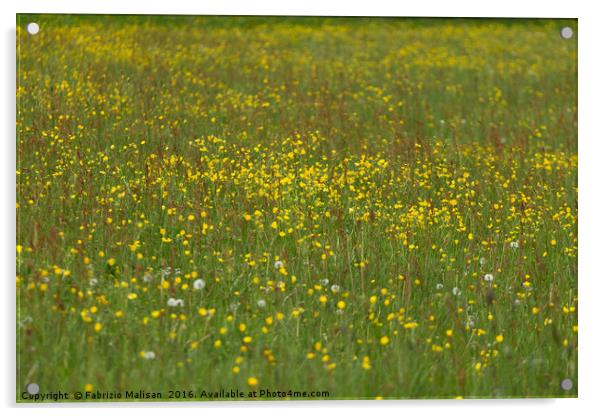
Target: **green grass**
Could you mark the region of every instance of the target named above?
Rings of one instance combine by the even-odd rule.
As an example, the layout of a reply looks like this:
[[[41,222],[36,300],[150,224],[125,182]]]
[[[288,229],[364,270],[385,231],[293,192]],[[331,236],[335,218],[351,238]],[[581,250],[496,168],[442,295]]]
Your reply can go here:
[[[577,393],[577,39],[561,40],[559,29],[569,24],[577,34],[576,20],[278,18],[20,15],[18,19],[17,153],[17,353],[17,401],[28,383],[38,383],[43,391],[127,391],[168,392],[214,390],[328,391],[330,398],[574,397]],[[23,28],[32,19],[40,23],[40,33],[32,37]],[[559,387],[565,377],[575,382],[570,392]],[[183,300],[183,306],[168,307],[169,298]],[[203,290],[192,289],[196,279],[206,282]]]

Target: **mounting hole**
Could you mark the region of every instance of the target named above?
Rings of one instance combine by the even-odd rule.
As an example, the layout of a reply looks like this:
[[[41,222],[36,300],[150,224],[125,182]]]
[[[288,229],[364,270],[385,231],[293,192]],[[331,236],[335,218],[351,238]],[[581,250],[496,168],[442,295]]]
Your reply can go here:
[[[38,24],[34,22],[31,22],[27,24],[26,28],[27,32],[31,35],[36,35],[39,31],[40,29],[39,24]]]
[[[28,394],[33,395],[38,394],[40,390],[40,388],[38,384],[36,383],[31,383],[26,386],[26,390]]]
[[[573,36],[573,30],[571,27],[567,26],[561,29],[560,34],[563,39],[571,39]]]
[[[567,391],[571,390],[573,386],[573,382],[571,379],[567,378],[561,381],[561,388],[566,391]]]

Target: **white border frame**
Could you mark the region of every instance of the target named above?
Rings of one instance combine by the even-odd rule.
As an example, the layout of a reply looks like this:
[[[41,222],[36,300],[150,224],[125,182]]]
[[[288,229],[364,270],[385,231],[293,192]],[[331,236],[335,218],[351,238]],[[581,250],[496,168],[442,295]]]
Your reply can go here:
[[[600,76],[602,69],[599,49],[602,38],[602,17],[594,1],[587,0],[527,2],[523,0],[507,0],[495,2],[461,0],[449,1],[423,0],[406,4],[383,0],[358,1],[352,0],[222,0],[210,2],[183,0],[158,1],[154,0],[22,0],[18,2],[9,0],[1,3],[2,37],[1,92],[0,107],[4,136],[2,140],[0,195],[4,196],[2,206],[6,212],[1,217],[3,234],[0,265],[8,272],[3,275],[1,291],[3,314],[2,325],[3,341],[1,345],[4,374],[0,375],[0,392],[3,406],[9,408],[8,414],[46,411],[68,415],[116,413],[125,414],[137,407],[151,415],[175,411],[186,414],[225,411],[248,414],[305,414],[309,412],[349,412],[357,414],[373,411],[391,413],[435,413],[449,415],[505,415],[517,411],[527,411],[547,414],[588,413],[601,408],[599,388],[602,339],[597,318],[600,314],[601,277],[597,271],[597,237],[601,235],[600,193],[596,188],[601,177],[601,134],[599,101],[602,96]],[[32,406],[15,404],[15,239],[15,37],[16,13],[174,14],[269,15],[362,16],[518,17],[579,18],[579,223],[579,263],[580,322],[579,347],[579,399],[511,399],[452,401],[448,400],[402,401],[272,402],[199,403],[93,404],[71,404]]]

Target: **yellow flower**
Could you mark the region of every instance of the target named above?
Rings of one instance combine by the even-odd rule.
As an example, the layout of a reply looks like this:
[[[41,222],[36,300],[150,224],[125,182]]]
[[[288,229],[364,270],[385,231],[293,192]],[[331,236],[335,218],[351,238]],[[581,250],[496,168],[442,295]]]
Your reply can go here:
[[[249,377],[247,381],[247,382],[250,387],[254,387],[258,385],[259,381],[256,377]]]
[[[346,305],[346,303],[345,302],[341,300],[342,301],[337,302],[337,307],[340,309],[344,309]]]
[[[92,392],[94,388],[93,384],[92,384],[89,383],[84,386],[84,391],[87,392]]]
[[[388,336],[382,336],[379,341],[381,345],[385,346],[385,345],[389,344],[390,340]]]
[[[109,260],[108,258],[107,264],[110,266],[114,266],[116,264],[116,260],[114,258],[110,258]]]
[[[502,334],[498,335],[497,335],[495,339],[497,343],[502,343],[504,339],[504,338]]]

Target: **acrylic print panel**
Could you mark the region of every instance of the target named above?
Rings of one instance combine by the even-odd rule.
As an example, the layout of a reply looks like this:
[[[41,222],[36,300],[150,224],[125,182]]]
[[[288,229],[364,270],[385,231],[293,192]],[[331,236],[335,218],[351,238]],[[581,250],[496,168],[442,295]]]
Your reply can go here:
[[[372,18],[19,15],[17,27],[18,80],[17,97],[17,401],[230,400],[573,397],[577,396],[577,20]]]

